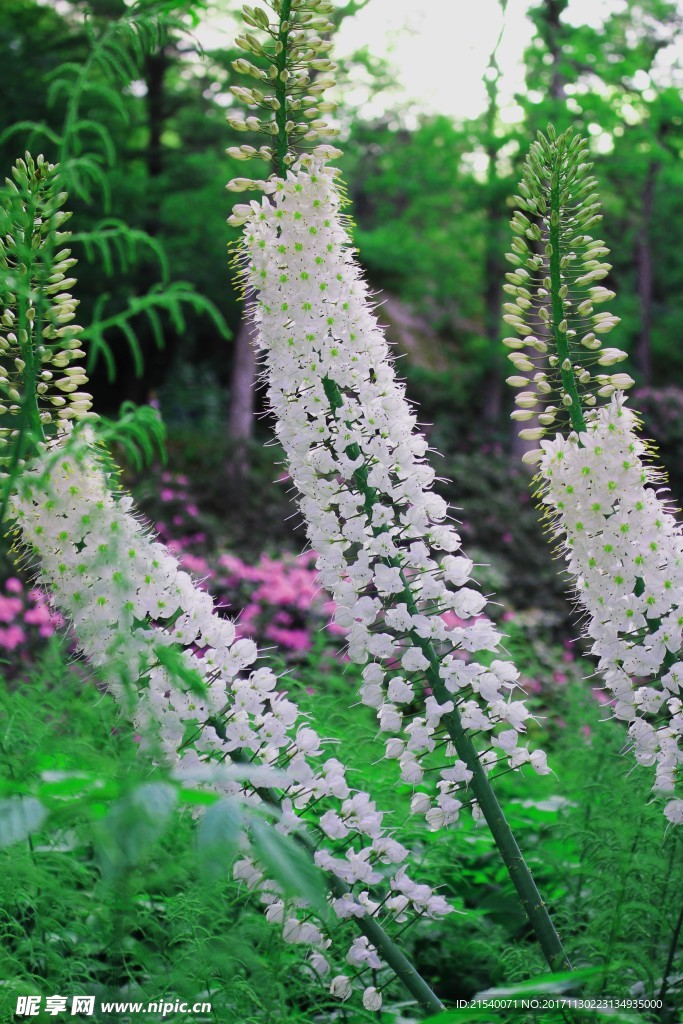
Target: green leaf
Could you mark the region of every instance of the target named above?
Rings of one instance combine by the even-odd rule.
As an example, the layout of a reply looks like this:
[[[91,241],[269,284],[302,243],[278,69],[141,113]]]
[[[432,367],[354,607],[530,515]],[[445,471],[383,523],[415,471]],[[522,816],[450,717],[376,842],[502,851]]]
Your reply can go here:
[[[314,864],[310,853],[302,848],[293,837],[283,835],[271,826],[254,818],[251,828],[252,841],[256,855],[272,877],[281,887],[286,897],[305,899],[323,920],[327,918],[329,912],[325,896],[326,888],[323,874]]]
[[[546,995],[557,994],[578,989],[580,984],[599,973],[597,968],[584,968],[579,970],[544,974],[512,985],[490,989],[477,994],[477,998],[487,999],[506,998],[526,998],[530,996],[539,994]]]
[[[100,825],[99,831],[100,843],[100,859],[104,874],[114,874],[122,869],[137,866],[164,833],[177,799],[176,788],[168,783],[150,782],[141,785],[114,804]]]
[[[0,800],[0,847],[6,847],[26,839],[42,825],[47,815],[47,810],[40,801],[32,797],[16,797]]]
[[[206,692],[206,685],[200,673],[189,665],[187,657],[184,652],[177,645],[167,646],[161,644],[154,647],[154,652],[160,664],[175,678],[182,682],[186,687],[188,691],[198,696],[204,696]]]
[[[200,821],[197,833],[197,849],[200,873],[207,882],[214,882],[218,880],[235,858],[239,839],[242,829],[242,809],[239,802],[225,799],[208,807]]]

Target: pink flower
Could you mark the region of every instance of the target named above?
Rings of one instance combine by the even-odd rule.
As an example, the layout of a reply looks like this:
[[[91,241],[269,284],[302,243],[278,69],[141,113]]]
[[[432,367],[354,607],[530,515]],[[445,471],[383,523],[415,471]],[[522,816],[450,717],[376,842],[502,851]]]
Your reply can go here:
[[[205,558],[189,553],[182,553],[181,562],[183,568],[201,577],[211,577],[215,575],[210,568]]]
[[[175,499],[176,495],[175,491],[170,488],[162,488],[160,495],[160,499],[165,502],[169,502]]]
[[[467,622],[458,617],[454,611],[449,610],[441,614],[442,621],[443,620],[448,628],[467,626]]]
[[[18,625],[12,625],[5,629],[0,627],[0,646],[4,647],[9,650],[13,650],[25,641],[26,637],[24,632]]]
[[[53,618],[52,614],[47,606],[43,604],[39,604],[34,607],[27,609],[24,614],[24,621],[28,624],[42,625],[53,624]]]
[[[301,652],[309,650],[311,646],[310,638],[308,632],[304,629],[286,629],[271,625],[265,630],[265,636],[282,646],[296,652]]]
[[[11,577],[6,580],[5,587],[8,592],[13,593],[20,593],[24,590],[22,581],[15,577]]]
[[[23,608],[23,602],[17,598],[6,597],[0,594],[0,622],[12,622],[21,612]]]

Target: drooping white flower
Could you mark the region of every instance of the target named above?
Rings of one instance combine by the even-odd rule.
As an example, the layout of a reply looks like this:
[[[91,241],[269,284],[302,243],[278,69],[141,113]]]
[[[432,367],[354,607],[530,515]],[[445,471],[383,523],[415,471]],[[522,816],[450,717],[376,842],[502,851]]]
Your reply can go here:
[[[318,552],[319,582],[334,595],[337,623],[348,629],[348,654],[363,670],[362,702],[376,709],[379,730],[408,739],[405,750],[389,739],[388,756],[397,758],[403,780],[419,786],[425,777],[420,760],[434,747],[444,716],[453,710],[453,701],[464,702],[466,728],[493,734],[511,727],[523,735],[528,714],[521,702],[510,701],[519,676],[513,665],[497,660],[489,667],[472,660],[466,667],[457,652],[488,653],[497,649],[500,634],[482,614],[486,602],[471,579],[473,564],[461,551],[460,537],[448,519],[448,504],[432,491],[434,472],[425,460],[427,441],[416,429],[416,417],[396,376],[384,336],[372,311],[368,291],[351,249],[332,170],[317,158],[302,159],[260,204],[254,201],[244,236],[245,283],[258,294],[254,314],[277,435],[285,450],[313,548]],[[428,802],[414,802],[438,827],[455,820],[461,803],[453,798],[454,782],[439,790],[437,772]],[[402,706],[425,697],[435,686],[443,692],[441,705],[434,699],[416,734],[410,735]],[[541,758],[531,762],[527,747],[520,743],[512,756],[501,744],[500,759],[545,770]]]
[[[637,433],[637,421],[620,391],[591,418],[584,434],[544,442],[540,470],[543,498],[554,533],[565,551],[567,567],[580,602],[587,613],[585,628],[607,689],[611,692],[615,716],[629,723],[629,733],[638,763],[656,766],[655,789],[672,794],[680,784],[683,755],[683,719],[680,696],[683,668],[680,661],[683,644],[683,532],[667,501],[656,491],[662,477],[647,459],[647,447]],[[675,822],[679,800],[672,800],[664,812]]]
[[[370,1011],[377,1011],[381,1009],[382,1003],[382,994],[374,987],[370,986],[364,990],[363,997],[363,1006]]]

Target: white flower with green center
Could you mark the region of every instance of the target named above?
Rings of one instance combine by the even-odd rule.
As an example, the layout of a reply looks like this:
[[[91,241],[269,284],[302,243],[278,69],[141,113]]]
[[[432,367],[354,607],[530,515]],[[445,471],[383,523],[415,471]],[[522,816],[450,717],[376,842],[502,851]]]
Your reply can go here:
[[[501,636],[482,614],[486,602],[471,580],[472,562],[460,553],[461,538],[448,520],[448,504],[432,491],[434,472],[425,460],[427,441],[415,430],[415,418],[394,369],[349,242],[332,171],[316,156],[302,160],[261,204],[252,203],[252,217],[245,227],[246,284],[259,291],[255,315],[278,437],[285,449],[317,561],[320,583],[332,592],[337,606],[336,622],[347,629],[350,659],[365,666],[361,700],[375,708],[380,730],[405,735],[406,750],[398,753],[394,739],[389,741],[404,780],[418,786],[424,779],[420,758],[444,738],[443,720],[458,704],[473,731],[485,733],[499,756],[484,762],[489,769],[498,759],[516,767],[530,761],[529,750],[516,740],[524,735],[528,713],[523,701],[514,699],[518,674],[511,664],[495,658]],[[427,819],[435,828],[456,821],[462,804],[452,793],[468,784],[442,780],[436,771]],[[459,661],[461,651],[485,654],[481,663]],[[428,712],[418,720],[413,717],[416,698]],[[547,771],[543,758],[536,757],[536,770]]]
[[[635,755],[640,764],[656,766],[655,789],[672,796],[680,789],[683,760],[683,715],[680,695],[683,678],[683,532],[669,505],[654,489],[663,479],[647,459],[647,447],[636,432],[637,418],[627,407],[620,392],[588,422],[586,430],[569,438],[542,442],[543,456],[540,463],[541,495],[555,536],[564,548],[568,570],[586,614],[585,629],[606,685],[613,698],[615,717],[627,721]],[[676,798],[668,803],[664,812],[671,821],[683,822],[683,800]]]
[[[218,615],[210,596],[200,590],[171,553],[140,524],[129,498],[112,490],[112,482],[89,443],[93,440],[86,431],[84,441],[61,438],[25,469],[10,505],[20,544],[37,564],[39,579],[74,630],[80,650],[100,672],[118,698],[137,697],[136,724],[144,737],[156,736],[167,759],[187,772],[204,764],[249,763],[283,770],[281,831],[290,832],[302,824],[315,825],[320,840],[314,860],[350,890],[335,888],[332,906],[346,919],[349,899],[353,902],[352,917],[392,920],[406,915],[390,903],[393,879],[410,852],[394,840],[383,823],[384,815],[367,793],[350,788],[344,767],[328,750],[292,700],[277,690],[272,670],[256,666],[257,648],[251,639],[236,639],[234,623]],[[244,857],[235,864],[236,877],[243,878],[269,905],[271,919],[281,923],[285,905],[276,886],[257,865]],[[298,920],[292,905],[282,930],[286,940],[326,950],[330,943],[318,926]],[[452,910],[430,887],[413,884],[418,897],[406,909],[415,916],[440,917]],[[237,781],[220,782],[220,790],[261,801],[259,793]],[[321,971],[328,960],[318,951],[316,964]],[[179,680],[192,683],[192,690],[180,689]]]

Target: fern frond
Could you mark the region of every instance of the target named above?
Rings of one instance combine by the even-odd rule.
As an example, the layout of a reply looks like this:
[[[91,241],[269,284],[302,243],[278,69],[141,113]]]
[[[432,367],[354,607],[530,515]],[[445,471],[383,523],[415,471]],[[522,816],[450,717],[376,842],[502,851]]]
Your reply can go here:
[[[100,419],[95,425],[95,433],[98,440],[107,450],[114,446],[121,447],[126,458],[137,472],[152,464],[157,457],[166,462],[166,429],[158,411],[150,405],[136,406],[129,401],[122,405],[117,419]],[[113,460],[109,469],[114,470],[116,465]]]
[[[159,9],[150,9],[149,3],[139,3],[126,10],[120,19],[108,24],[104,31],[98,31],[91,20],[85,22],[92,46],[87,59],[82,65],[66,61],[47,77],[49,106],[54,106],[60,99],[66,99],[65,119],[61,132],[52,134],[51,142],[57,146],[63,187],[73,194],[92,202],[91,187],[101,189],[108,208],[109,203],[108,182],[103,169],[115,163],[116,154],[109,123],[117,119],[124,124],[129,120],[129,111],[122,97],[129,83],[139,77],[145,56],[159,47],[170,32],[183,30],[182,22]],[[92,107],[94,101],[103,113],[98,119],[83,113],[85,106]],[[39,126],[30,125],[33,131]]]
[[[97,154],[85,154],[77,156],[68,156],[60,166],[60,174],[63,188],[70,194],[78,195],[80,199],[89,204],[94,202],[95,194],[100,193],[102,205],[106,211],[111,205],[111,188],[110,179],[105,167]]]
[[[155,237],[140,229],[129,226],[122,220],[115,218],[107,218],[97,224],[88,232],[74,232],[70,242],[83,245],[88,262],[93,262],[98,258],[106,275],[112,276],[116,269],[126,272],[146,257],[153,256],[159,266],[164,284],[169,279],[169,269],[168,258],[161,243]]]
[[[177,333],[181,333],[186,328],[185,309],[189,306],[196,314],[208,316],[221,337],[230,338],[230,332],[220,311],[209,299],[196,292],[193,285],[180,281],[165,286],[157,285],[144,295],[131,297],[126,308],[108,317],[101,316],[109,299],[108,295],[100,296],[95,311],[95,320],[84,332],[82,337],[89,342],[88,373],[92,371],[100,356],[105,360],[109,379],[113,381],[115,374],[115,362],[112,350],[106,335],[111,332],[119,331],[126,339],[132,356],[136,375],[141,376],[143,369],[142,353],[134,324],[136,318],[142,316],[148,323],[159,348],[163,347],[163,336],[158,313],[166,313]]]
[[[28,143],[30,148],[35,138],[41,137],[45,139],[57,148],[61,146],[62,136],[48,125],[31,120],[24,120],[13,123],[0,133],[0,144],[3,144],[16,135],[22,136]]]

